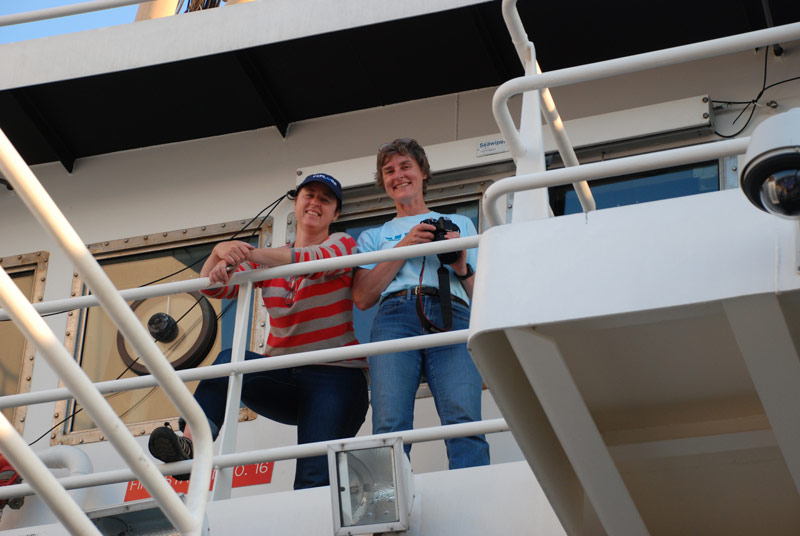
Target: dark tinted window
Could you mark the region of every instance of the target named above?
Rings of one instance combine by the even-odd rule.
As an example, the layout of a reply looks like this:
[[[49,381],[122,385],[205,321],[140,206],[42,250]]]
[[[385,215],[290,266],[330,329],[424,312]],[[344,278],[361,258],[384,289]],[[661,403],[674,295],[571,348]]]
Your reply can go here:
[[[590,181],[590,186],[598,209],[602,209],[703,193],[719,190],[719,166],[717,160],[653,171],[647,173]],[[555,216],[581,212],[581,208],[573,187],[569,185],[550,188],[550,204]]]

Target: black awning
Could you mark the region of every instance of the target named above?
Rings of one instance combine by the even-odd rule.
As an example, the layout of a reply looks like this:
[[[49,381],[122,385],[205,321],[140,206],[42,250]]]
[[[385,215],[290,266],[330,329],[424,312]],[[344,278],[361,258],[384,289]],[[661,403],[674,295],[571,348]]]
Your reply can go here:
[[[499,0],[459,9],[166,64],[15,89],[0,92],[0,125],[30,165],[60,160],[70,171],[76,158],[273,126],[285,136],[290,123],[307,119],[498,85],[523,73],[502,19]],[[767,28],[761,0],[670,0],[643,2],[546,2],[519,0],[518,11],[534,43],[541,66],[546,71]],[[796,0],[770,0],[774,25],[800,21],[800,3]],[[160,98],[149,100],[146,95],[157,93]]]

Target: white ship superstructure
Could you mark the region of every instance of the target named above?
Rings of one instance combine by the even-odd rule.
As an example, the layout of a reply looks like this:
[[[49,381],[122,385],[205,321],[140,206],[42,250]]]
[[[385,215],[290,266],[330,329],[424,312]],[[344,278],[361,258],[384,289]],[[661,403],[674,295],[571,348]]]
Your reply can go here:
[[[503,534],[796,534],[800,527],[800,403],[798,223],[757,209],[739,187],[759,125],[778,117],[800,108],[800,7],[778,0],[625,6],[541,5],[537,2],[257,0],[106,28],[0,46],[0,127],[11,142],[0,145],[0,265],[5,271],[0,329],[3,374],[0,407],[10,423],[0,435],[2,449],[28,477],[22,485],[0,487],[0,499],[26,496],[22,509],[3,509],[0,528],[6,534],[334,534],[342,501],[369,501],[369,485],[335,496],[328,487],[291,492],[295,457],[328,453],[328,444],[296,446],[294,430],[240,408],[235,387],[229,397],[226,425],[216,443],[198,438],[197,462],[163,468],[146,455],[149,432],[181,414],[200,421],[187,390],[209,375],[239,377],[253,367],[283,367],[465,341],[484,379],[483,422],[441,428],[426,384],[418,391],[414,430],[386,437],[372,437],[369,414],[356,440],[382,446],[398,435],[413,445],[410,469],[398,486],[399,521],[382,529],[422,535]],[[269,276],[291,276],[322,266],[348,266],[463,247],[479,247],[479,262],[469,330],[369,344],[369,311],[355,316],[361,345],[209,369],[219,349],[263,349],[269,319],[259,300],[200,302],[199,263],[216,241],[235,237],[268,247],[292,243],[295,223],[289,201],[270,206],[311,172],[330,172],[346,187],[339,229],[355,234],[392,216],[393,204],[373,183],[375,153],[382,143],[410,135],[426,148],[434,173],[426,198],[430,207],[473,217],[481,237],[268,269]],[[493,465],[449,471],[442,438],[486,432]],[[156,311],[177,317],[181,338],[172,345],[154,344],[144,325]],[[193,485],[180,496],[162,476],[193,468]],[[139,8],[150,17],[170,2],[158,1]],[[796,153],[800,140],[795,134],[779,151]],[[127,3],[98,0],[92,8]]]

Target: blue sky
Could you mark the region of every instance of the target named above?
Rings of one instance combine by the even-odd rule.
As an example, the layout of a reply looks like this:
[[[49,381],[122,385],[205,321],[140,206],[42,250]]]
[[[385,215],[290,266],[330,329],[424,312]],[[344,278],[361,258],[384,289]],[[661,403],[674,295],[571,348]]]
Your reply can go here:
[[[133,22],[138,6],[133,5],[124,7],[62,18],[9,26],[0,27],[0,44],[47,36],[60,34]],[[5,15],[85,2],[87,0],[0,0],[0,15]]]

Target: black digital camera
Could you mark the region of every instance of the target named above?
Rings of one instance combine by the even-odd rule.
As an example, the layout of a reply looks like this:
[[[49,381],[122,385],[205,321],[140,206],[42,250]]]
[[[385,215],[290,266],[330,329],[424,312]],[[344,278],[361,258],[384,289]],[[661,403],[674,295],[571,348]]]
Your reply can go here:
[[[440,217],[437,219],[428,218],[420,222],[420,223],[432,225],[436,228],[432,231],[434,236],[433,241],[438,241],[445,240],[446,233],[452,231],[460,232],[460,228],[448,218]],[[459,252],[445,252],[437,255],[442,264],[450,264],[458,260]]]

